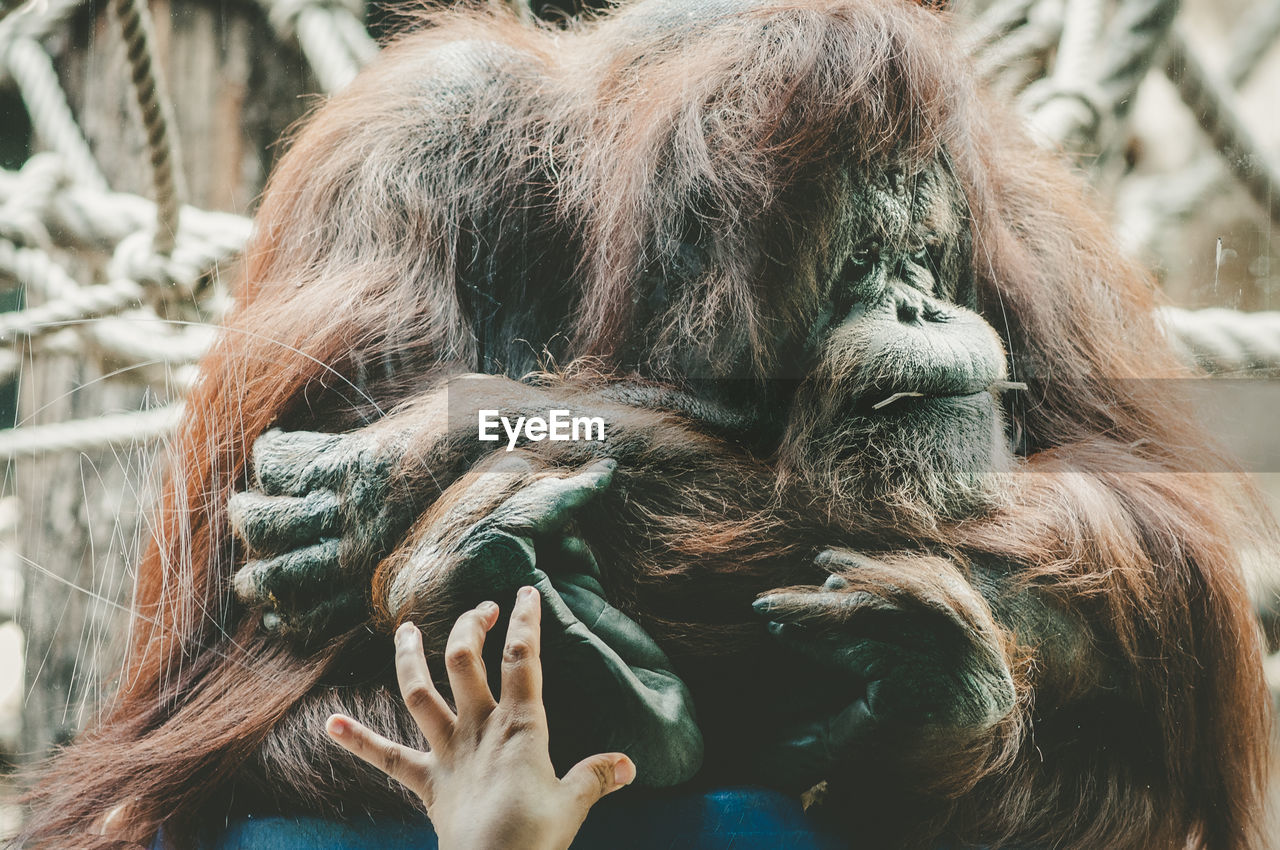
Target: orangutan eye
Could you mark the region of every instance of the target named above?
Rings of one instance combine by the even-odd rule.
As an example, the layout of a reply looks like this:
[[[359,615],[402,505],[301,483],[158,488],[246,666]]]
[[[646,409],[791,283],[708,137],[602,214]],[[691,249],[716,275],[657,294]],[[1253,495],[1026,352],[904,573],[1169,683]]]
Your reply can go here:
[[[850,256],[841,275],[847,281],[856,281],[869,273],[879,260],[880,248],[877,243],[866,243],[855,250]]]

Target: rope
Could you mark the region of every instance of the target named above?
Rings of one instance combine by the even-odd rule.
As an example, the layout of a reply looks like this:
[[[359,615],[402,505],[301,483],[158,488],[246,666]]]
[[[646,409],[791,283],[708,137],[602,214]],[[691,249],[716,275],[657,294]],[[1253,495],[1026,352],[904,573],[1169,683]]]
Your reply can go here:
[[[175,180],[175,151],[170,139],[167,101],[163,93],[162,84],[154,69],[150,16],[143,0],[113,0],[112,5],[120,25],[135,96],[142,115],[157,205],[157,219],[152,249],[158,254],[165,255],[173,250],[178,229],[181,203]]]
[[[1015,68],[1031,58],[1045,53],[1058,39],[1062,28],[1061,7],[1056,3],[1036,3],[1031,7],[1026,23],[995,43],[981,54],[976,69],[980,79],[991,81],[1003,75],[1011,68]]]
[[[25,36],[14,39],[4,46],[4,63],[22,95],[37,136],[63,157],[66,169],[72,178],[93,188],[106,190],[107,184],[73,115],[49,54],[33,39]]]
[[[1267,8],[1246,18],[1232,39],[1231,57],[1225,75],[1234,89],[1243,86],[1280,37],[1280,0],[1273,0]]]
[[[1212,375],[1239,374],[1280,369],[1280,311],[1246,313],[1225,309],[1190,310],[1167,307],[1160,309],[1160,315],[1176,345],[1184,352],[1187,358]]]
[[[1236,112],[1230,91],[1208,71],[1190,49],[1181,33],[1175,30],[1170,36],[1170,49],[1165,71],[1177,88],[1181,98],[1195,116],[1230,170],[1245,187],[1254,199],[1270,216],[1273,222],[1280,223],[1280,172]]]
[[[177,333],[167,333],[173,326],[149,311],[138,311],[126,318],[77,325],[74,329],[85,335],[106,354],[130,362],[161,361],[172,367],[196,362],[208,349],[215,334],[211,326],[192,325]],[[58,304],[56,315],[72,314],[83,290],[76,280],[47,252],[37,249],[19,247],[6,240],[0,240],[0,272],[15,279],[50,302]],[[50,303],[31,309],[42,311],[33,316],[30,310],[0,314],[0,318],[20,323],[27,332],[14,337],[27,341],[64,330],[64,325],[49,324]],[[9,362],[0,357],[0,376],[8,377],[5,365]],[[154,328],[145,333],[139,331],[149,323]]]
[[[249,221],[241,217],[195,210],[183,219],[183,228],[172,254],[162,257],[152,253],[149,231],[140,228],[154,208],[148,201],[132,196],[66,187],[58,179],[58,159],[48,155],[34,160],[19,174],[5,173],[11,180],[0,180],[0,211],[5,211],[33,185],[44,187],[35,207],[45,218],[36,218],[30,209],[19,209],[28,225],[53,230],[68,221],[83,228],[79,237],[108,242],[120,232],[110,232],[112,226],[125,232],[115,245],[106,285],[82,287],[46,252],[0,241],[0,268],[50,301],[30,309],[0,315],[0,342],[14,344],[40,337],[82,320],[115,314],[139,305],[148,290],[176,292],[190,297],[207,271],[239,253],[250,232]],[[120,333],[93,331],[99,343],[109,350],[122,350]],[[194,355],[177,353],[161,343],[152,353],[161,352],[165,358],[186,359]],[[62,203],[64,193],[72,195],[71,203]],[[184,353],[193,349],[185,343],[178,344]]]
[[[1030,129],[1050,147],[1067,149],[1078,155],[1096,153],[1108,117],[1101,105],[1101,93],[1092,81],[1096,65],[1096,50],[1104,25],[1104,0],[1067,0],[1053,70],[1048,76],[1030,85],[1020,98],[1020,106],[1027,115]]]
[[[12,345],[59,330],[69,324],[93,318],[111,315],[143,304],[145,290],[134,280],[118,279],[105,284],[81,287],[53,301],[18,312],[0,313],[0,344]]]
[[[45,218],[53,198],[66,184],[66,174],[60,158],[54,154],[43,154],[31,158],[17,179],[19,184],[12,193],[0,194],[0,237],[23,243],[46,245],[51,241]]]
[[[82,6],[81,0],[29,0],[9,14],[0,19],[0,45],[5,45],[22,38],[42,39],[63,23],[72,13]],[[0,65],[0,82],[3,82],[4,67]]]
[[[181,417],[182,404],[172,404],[144,411],[103,415],[88,419],[0,430],[0,461],[6,462],[60,452],[85,452],[143,445],[162,439],[172,432]]]
[[[1102,52],[1094,81],[1101,92],[1103,110],[1112,114],[1119,121],[1126,117],[1139,87],[1149,71],[1157,53],[1164,44],[1180,5],[1179,0],[1123,0],[1118,6],[1104,37],[1104,43],[1110,47]]]
[[[1060,83],[1069,84],[1077,80],[1088,78],[1095,63],[1095,51],[1103,29],[1104,19],[1104,0],[1068,0],[1053,75]]]
[[[360,21],[364,9],[359,4],[347,5],[329,0],[261,0],[268,14],[268,19],[277,33],[286,38],[295,37],[323,90],[332,93],[342,89],[355,77],[361,67],[377,53],[377,45]]]
[[[1031,8],[1037,0],[999,0],[986,8],[974,21],[967,26],[963,37],[967,52],[972,58],[1026,22]]]
[[[102,191],[65,181],[59,158],[52,154],[37,154],[18,172],[0,169],[0,209],[15,209],[38,221],[58,246],[113,252],[121,242],[140,231],[147,231],[153,226],[157,216],[155,203],[135,195]],[[247,217],[184,206],[182,212],[178,243],[191,240],[210,256],[224,258],[240,252],[252,231],[252,222]],[[54,191],[45,191],[51,182]]]
[[[29,290],[34,290],[45,298],[60,298],[81,288],[77,281],[44,250],[19,247],[9,240],[0,239],[0,271],[16,280]]]

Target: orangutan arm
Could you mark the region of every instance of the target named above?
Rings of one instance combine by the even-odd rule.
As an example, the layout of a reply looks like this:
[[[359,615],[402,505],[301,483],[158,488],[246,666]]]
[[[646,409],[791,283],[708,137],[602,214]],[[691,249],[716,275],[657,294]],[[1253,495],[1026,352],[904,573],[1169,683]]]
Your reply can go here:
[[[228,505],[232,528],[251,555],[234,579],[237,596],[243,605],[262,609],[264,626],[309,642],[325,638],[370,616],[369,579],[377,563],[394,549],[412,525],[460,476],[488,454],[506,454],[516,446],[525,446],[566,468],[609,456],[623,461],[640,456],[676,456],[715,444],[715,438],[687,426],[674,414],[638,405],[690,406],[699,417],[716,413],[678,393],[648,385],[615,383],[584,389],[562,384],[531,384],[494,376],[464,375],[426,391],[371,426],[344,434],[268,431],[253,445],[253,489],[235,494]],[[547,415],[553,408],[601,418],[606,438],[576,442],[531,442],[522,435],[513,445],[501,431],[499,441],[478,440],[478,410],[496,410],[511,418]],[[723,417],[722,429],[734,427],[730,418]]]

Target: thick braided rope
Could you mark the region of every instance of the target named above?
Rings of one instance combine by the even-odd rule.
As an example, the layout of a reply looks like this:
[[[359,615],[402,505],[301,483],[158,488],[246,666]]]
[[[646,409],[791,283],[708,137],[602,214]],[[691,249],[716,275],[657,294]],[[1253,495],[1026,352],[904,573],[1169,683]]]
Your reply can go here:
[[[1063,29],[1052,74],[1054,78],[1065,84],[1088,78],[1095,63],[1096,54],[1105,19],[1105,0],[1068,0],[1063,21]]]
[[[982,52],[976,62],[977,73],[983,80],[992,80],[1006,73],[1008,68],[1017,66],[1029,58],[1043,54],[1056,42],[1060,35],[1062,23],[1060,16],[1054,15],[1051,4],[1034,4],[1026,22],[992,44],[989,48]]]
[[[150,229],[157,217],[156,206],[150,200],[127,193],[104,192],[76,183],[62,183],[46,202],[41,197],[34,212],[57,244],[71,248],[113,251],[119,243],[139,231]],[[252,228],[251,220],[243,216],[185,206],[182,211],[179,243],[188,238],[208,244],[210,253],[228,256],[239,251],[247,240]],[[40,186],[59,168],[60,159],[54,154],[45,153],[32,156],[20,171],[0,170],[0,211],[12,203],[19,206],[32,195],[32,185]]]
[[[969,54],[974,55],[1007,36],[1012,31],[1025,23],[1030,9],[1036,0],[997,0],[966,26],[964,34],[964,43]]]
[[[1224,375],[1242,375],[1252,372],[1280,370],[1280,311],[1244,312],[1226,309],[1189,310],[1168,307],[1160,309],[1160,316],[1177,346],[1182,349],[1188,358],[1211,374]]]
[[[211,326],[192,325],[173,333],[173,326],[150,311],[140,310],[119,319],[77,323],[72,327],[87,337],[104,353],[129,362],[161,362],[174,367],[195,362],[209,349],[215,332]],[[58,309],[64,317],[79,303],[80,284],[48,253],[39,249],[18,247],[7,240],[0,240],[0,272],[17,280],[49,301],[59,303]],[[66,324],[40,324],[41,314],[26,323],[27,333],[13,340],[30,340],[62,331]],[[0,376],[8,377],[6,366],[16,367],[18,361],[13,356],[0,359]],[[24,316],[31,318],[29,312],[0,314],[2,318]],[[37,309],[49,314],[48,303]]]
[[[81,288],[79,284],[68,271],[55,261],[52,256],[43,250],[19,247],[7,239],[0,239],[0,272],[10,276],[46,299],[61,298]]]
[[[0,46],[4,56],[4,63],[20,91],[38,137],[60,154],[71,177],[93,188],[106,190],[107,184],[70,108],[50,56],[33,38],[22,36]]]
[[[1049,76],[1030,85],[1020,100],[1034,133],[1055,147],[1064,147],[1077,153],[1096,152],[1109,116],[1102,111],[1098,92],[1092,81],[1098,47],[1105,20],[1104,0],[1067,0],[1054,64]]]
[[[295,37],[324,92],[332,93],[344,88],[353,79],[360,69],[377,51],[377,46],[359,19],[362,8],[358,5],[347,5],[329,0],[260,0],[268,14],[268,18],[276,32],[283,38]]]
[[[250,221],[241,217],[195,210],[187,218],[174,251],[167,257],[158,257],[150,251],[150,238],[145,226],[155,208],[143,199],[125,195],[96,192],[78,187],[61,188],[55,179],[52,199],[39,199],[36,210],[45,216],[35,224],[61,234],[60,228],[68,223],[84,231],[73,235],[102,247],[115,243],[108,284],[82,288],[48,253],[0,241],[0,268],[50,301],[24,311],[0,315],[0,339],[12,345],[43,336],[87,319],[116,314],[139,305],[147,288],[170,289],[175,283],[179,293],[189,296],[195,283],[210,269],[240,253],[250,231]],[[0,181],[0,213],[11,211],[29,228],[27,210],[9,207],[34,185],[43,186],[58,175],[57,162],[47,156],[18,175],[6,172],[13,182]],[[152,354],[167,359],[187,359],[194,345],[184,340],[171,343],[158,342]],[[108,350],[121,350],[124,335],[109,329],[88,331]]]
[[[1225,74],[1226,78],[1235,89],[1243,86],[1280,37],[1280,0],[1272,0],[1267,7],[1254,13],[1248,13],[1238,29],[1233,41],[1231,55]]]
[[[161,83],[155,71],[149,13],[142,0],[113,0],[112,6],[118,18],[125,45],[134,93],[142,115],[157,207],[157,224],[152,247],[157,254],[168,254],[174,247],[181,208],[181,203],[175,179],[176,157],[170,134]]]
[[[142,304],[145,292],[142,286],[133,280],[117,279],[104,284],[80,287],[55,301],[18,312],[0,313],[0,344],[15,345],[25,340],[41,336],[83,320],[111,315]]]
[[[1170,50],[1165,72],[1175,84],[1181,98],[1193,114],[1231,171],[1276,223],[1280,223],[1280,171],[1235,110],[1229,90],[1206,69],[1188,46],[1184,36],[1176,29],[1170,36]]]
[[[82,0],[28,0],[19,7],[0,19],[0,46],[21,38],[42,39],[65,21],[74,11],[82,6]],[[0,83],[4,82],[8,70],[0,63]]]
[[[36,457],[50,453],[91,451],[148,444],[164,438],[171,433],[181,416],[182,404],[174,404],[138,412],[101,415],[90,419],[0,430],[0,462]]]

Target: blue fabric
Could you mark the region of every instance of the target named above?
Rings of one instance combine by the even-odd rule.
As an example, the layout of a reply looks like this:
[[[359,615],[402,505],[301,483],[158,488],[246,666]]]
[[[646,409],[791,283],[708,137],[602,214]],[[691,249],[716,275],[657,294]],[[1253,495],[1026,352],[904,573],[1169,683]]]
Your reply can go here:
[[[602,801],[592,810],[572,846],[573,850],[694,850],[835,850],[849,845],[816,828],[804,814],[797,800],[775,792],[755,789],[728,789],[715,792],[653,796],[616,795]],[[437,850],[435,835],[426,819],[413,823],[344,824],[317,818],[252,817],[232,823],[227,830],[205,845],[204,850],[390,850]]]

